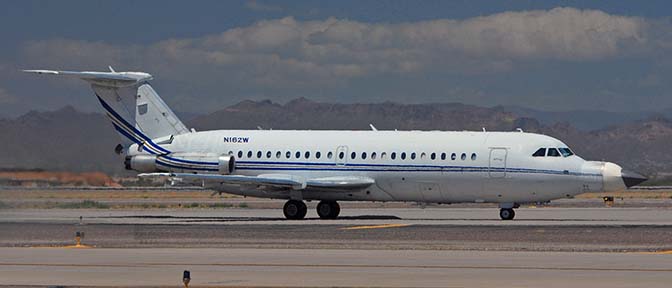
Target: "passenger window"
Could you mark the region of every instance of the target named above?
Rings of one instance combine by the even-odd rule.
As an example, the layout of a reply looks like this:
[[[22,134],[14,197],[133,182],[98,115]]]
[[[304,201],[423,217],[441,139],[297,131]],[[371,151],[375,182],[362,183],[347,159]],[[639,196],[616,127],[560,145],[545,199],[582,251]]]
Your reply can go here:
[[[252,151],[248,151],[247,156],[247,158],[252,158],[253,152]]]
[[[229,155],[234,155],[234,152],[233,151],[229,151],[228,154]]]
[[[561,156],[557,149],[553,148],[549,148],[547,154],[547,156],[552,157],[557,157]]]
[[[406,152],[402,152],[400,156],[402,157],[399,157],[403,160],[407,159],[406,158]]]
[[[286,152],[286,157],[287,159],[291,158],[291,152],[289,151]]]
[[[366,159],[367,155],[366,152],[362,152],[361,157],[362,159]]]
[[[451,155],[451,160],[456,160],[456,155],[457,154],[453,153]]]
[[[544,157],[546,153],[546,148],[540,148],[531,156],[536,157]]]
[[[317,151],[319,152],[316,152],[315,157],[316,155],[316,159],[320,159],[321,157],[321,152]]]
[[[416,157],[416,154],[417,153],[413,152],[411,154],[411,158],[413,161]]]
[[[257,158],[262,158],[262,151],[258,151],[257,154]]]
[[[281,151],[277,151],[276,154],[276,158],[279,159],[281,158],[281,153],[282,155]]]
[[[328,152],[327,157],[328,159],[332,159],[333,155],[333,153],[332,152]]]
[[[238,158],[242,158],[243,156],[243,152],[242,151],[238,151]]]
[[[357,153],[353,152],[351,154],[351,159],[355,159],[356,158],[356,154]]]
[[[381,155],[381,159],[386,159],[387,153],[386,152],[382,152]]]
[[[295,158],[300,159],[301,157],[301,152],[299,151],[298,150],[295,154]]]
[[[345,156],[344,152],[340,152],[339,155],[339,159],[343,159]]]
[[[396,159],[396,152],[392,152],[391,155],[391,159],[394,160]]]
[[[430,160],[435,160],[436,158],[436,153],[431,153],[430,158],[432,159]]]
[[[375,160],[377,155],[376,152],[372,152],[371,157],[372,160]]]
[[[463,153],[461,155],[461,160],[466,160],[466,155],[467,154]]]
[[[267,151],[266,156],[266,157],[270,159],[272,155],[272,152],[271,151]]]
[[[476,160],[477,156],[475,153],[472,153],[471,156],[471,160],[474,161]]]
[[[441,160],[446,160],[446,153],[441,153]]]
[[[420,159],[424,160],[425,158],[426,160],[426,153],[422,152],[424,153],[421,153]]]
[[[305,158],[308,159],[310,158],[310,152],[308,151],[306,151],[304,155]]]

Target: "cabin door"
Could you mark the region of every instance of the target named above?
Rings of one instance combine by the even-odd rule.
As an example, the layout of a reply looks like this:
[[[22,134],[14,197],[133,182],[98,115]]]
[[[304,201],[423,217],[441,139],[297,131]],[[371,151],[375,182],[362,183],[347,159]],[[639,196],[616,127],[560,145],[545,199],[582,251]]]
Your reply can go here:
[[[336,150],[336,152],[334,156],[335,160],[335,164],[338,165],[342,166],[346,165],[348,157],[348,147],[346,146],[338,146]]]
[[[490,178],[506,178],[506,173],[507,149],[503,148],[491,148],[490,153],[489,164],[489,168],[488,172]]]

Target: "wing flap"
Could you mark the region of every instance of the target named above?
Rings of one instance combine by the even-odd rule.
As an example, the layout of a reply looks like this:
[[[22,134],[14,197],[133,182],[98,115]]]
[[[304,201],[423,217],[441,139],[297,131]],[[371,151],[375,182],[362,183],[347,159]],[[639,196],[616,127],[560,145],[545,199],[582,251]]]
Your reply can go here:
[[[368,177],[352,176],[337,176],[335,177],[330,177],[309,179],[307,182],[308,187],[324,188],[341,189],[359,189],[368,187],[376,182],[373,179]]]
[[[353,176],[345,176],[329,177],[308,179],[298,176],[283,174],[264,174],[256,176],[232,175],[200,174],[182,173],[144,173],[137,176],[143,178],[163,178],[178,181],[190,180],[193,181],[203,181],[211,183],[220,183],[242,185],[261,185],[302,190],[308,188],[335,189],[349,190],[365,188],[375,183],[375,180],[367,177]]]
[[[289,175],[284,175],[285,177],[277,177],[280,175],[273,175],[267,176],[263,175],[255,176],[233,175],[200,174],[182,173],[143,173],[138,175],[138,177],[145,178],[164,178],[176,181],[192,180],[203,181],[210,183],[216,182],[220,183],[242,185],[264,185],[276,187],[281,187],[297,189],[305,189],[305,180]]]

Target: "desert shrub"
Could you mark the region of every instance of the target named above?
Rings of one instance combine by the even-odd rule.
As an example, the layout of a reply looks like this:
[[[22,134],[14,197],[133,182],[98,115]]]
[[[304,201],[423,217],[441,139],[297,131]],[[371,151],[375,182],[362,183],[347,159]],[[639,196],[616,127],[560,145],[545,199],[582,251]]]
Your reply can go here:
[[[65,203],[58,205],[58,208],[69,209],[108,209],[111,207],[107,204],[96,201],[90,200],[84,200],[80,202]]]

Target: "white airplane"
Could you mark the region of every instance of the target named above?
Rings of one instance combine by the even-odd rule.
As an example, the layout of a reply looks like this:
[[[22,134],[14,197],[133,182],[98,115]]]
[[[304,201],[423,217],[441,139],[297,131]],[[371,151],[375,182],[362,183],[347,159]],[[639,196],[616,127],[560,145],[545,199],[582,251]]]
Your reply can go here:
[[[152,75],[141,72],[116,72],[110,67],[111,72],[84,72],[29,70],[24,72],[81,78],[89,83],[123,141],[114,150],[124,156],[126,168],[140,172],[139,176],[202,183],[211,189],[232,194],[265,198],[288,199],[283,210],[286,219],[303,219],[308,211],[304,201],[319,200],[316,211],[321,219],[334,219],[339,215],[340,207],[337,201],[404,201],[426,203],[499,203],[501,220],[512,220],[515,214],[513,209],[524,203],[544,202],[588,192],[606,192],[623,190],[647,180],[645,176],[625,170],[611,162],[587,161],[574,154],[563,142],[545,135],[517,132],[378,131],[373,127],[371,131],[224,130],[198,132],[187,129],[149,84]]]

